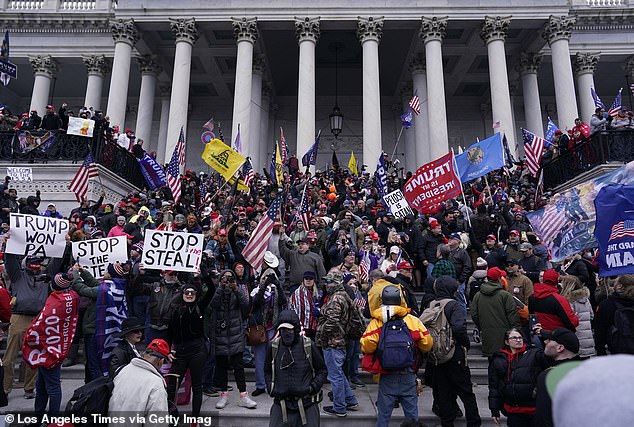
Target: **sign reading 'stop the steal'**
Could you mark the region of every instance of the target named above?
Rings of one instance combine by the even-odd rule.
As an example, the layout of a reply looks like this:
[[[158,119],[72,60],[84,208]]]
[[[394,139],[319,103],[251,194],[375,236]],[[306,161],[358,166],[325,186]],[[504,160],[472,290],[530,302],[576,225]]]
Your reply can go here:
[[[189,272],[196,272],[199,268],[203,247],[203,235],[199,234],[152,230],[146,230],[142,260],[143,268],[152,269],[171,270]]]

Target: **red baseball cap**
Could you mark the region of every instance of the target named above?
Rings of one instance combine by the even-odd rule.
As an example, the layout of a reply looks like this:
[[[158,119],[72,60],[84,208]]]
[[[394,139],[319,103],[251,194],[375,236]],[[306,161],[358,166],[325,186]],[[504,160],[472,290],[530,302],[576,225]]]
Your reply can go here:
[[[492,240],[497,240],[496,236],[491,234],[487,236],[486,239],[487,240],[491,239]]]
[[[518,235],[519,237],[519,233],[520,234],[518,230],[510,230],[509,235]]]
[[[430,217],[429,224],[432,229],[433,228],[438,227],[440,225],[437,219],[432,217],[431,219]]]
[[[161,356],[166,360],[169,360],[170,348],[166,341],[162,339],[155,339],[149,343],[146,349],[147,350],[154,352]]]
[[[502,270],[497,267],[493,267],[487,270],[487,277],[489,280],[498,281],[501,277],[505,277],[506,276],[506,272]]]
[[[397,269],[401,270],[402,269],[414,269],[414,266],[410,263],[407,261],[402,261],[397,265]]]
[[[218,235],[221,236],[226,236],[227,234],[227,233],[226,229],[221,229],[218,231]]]
[[[378,233],[374,232],[371,232],[370,235],[371,239],[374,240],[379,240],[379,236]]]

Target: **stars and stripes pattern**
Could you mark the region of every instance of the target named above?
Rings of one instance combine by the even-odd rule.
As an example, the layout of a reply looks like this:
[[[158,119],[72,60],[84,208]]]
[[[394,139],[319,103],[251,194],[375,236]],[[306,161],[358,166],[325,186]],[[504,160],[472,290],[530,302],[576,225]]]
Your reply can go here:
[[[621,221],[612,226],[611,233],[608,241],[610,241],[621,238],[626,237],[634,237],[634,220],[624,220],[626,221]]]
[[[72,181],[71,182],[68,187],[71,191],[75,193],[77,200],[81,202],[85,198],[88,191],[88,186],[90,179],[98,176],[98,171],[94,161],[93,155],[89,152]]]
[[[622,88],[620,88],[618,93],[614,100],[612,105],[608,113],[611,117],[616,117],[621,109],[622,105]]]
[[[244,164],[242,172],[243,176],[242,178],[245,185],[246,186],[250,188],[251,183],[252,183],[255,178],[255,174],[249,158]]]
[[[605,106],[601,100],[593,87],[591,87],[591,95],[593,99],[595,107],[596,108],[601,108],[605,109]]]
[[[288,154],[288,150],[282,126],[281,128],[280,126],[280,153],[282,164],[282,165],[286,165],[287,163]]]
[[[419,99],[418,95],[414,94],[412,98],[410,100],[408,104],[409,106],[416,115],[419,115],[421,111],[420,107],[421,107],[420,97]]]
[[[548,122],[546,134],[544,138],[548,146],[552,145],[553,138],[555,134],[556,131],[560,129],[558,127],[550,117],[548,117]]]
[[[181,128],[179,139],[175,147],[170,161],[167,168],[167,183],[172,193],[174,200],[175,205],[180,201],[181,195],[181,179],[180,168],[184,163],[185,150],[184,147],[184,137],[183,128]]]
[[[359,281],[362,283],[368,283],[369,281],[369,269],[370,265],[369,256],[364,250],[364,254],[361,258],[359,266]]]
[[[308,229],[311,217],[310,213],[310,209],[306,192],[307,186],[305,186],[300,205],[297,215],[297,217],[303,221],[305,229]]]
[[[526,156],[526,160],[529,171],[533,177],[537,177],[541,166],[541,162],[545,143],[544,139],[523,128],[521,128]]]
[[[278,220],[279,212],[283,197],[278,196],[271,204],[267,212],[260,221],[257,226],[253,231],[247,244],[243,249],[242,254],[245,260],[255,271],[259,271],[262,265],[264,256],[271,236],[274,224]]]
[[[565,212],[559,210],[556,204],[553,204],[546,207],[540,224],[541,240],[552,240],[564,227],[569,222]]]
[[[202,180],[200,185],[199,187],[199,191],[201,202],[204,204],[207,197],[209,191],[209,187],[206,180]]]

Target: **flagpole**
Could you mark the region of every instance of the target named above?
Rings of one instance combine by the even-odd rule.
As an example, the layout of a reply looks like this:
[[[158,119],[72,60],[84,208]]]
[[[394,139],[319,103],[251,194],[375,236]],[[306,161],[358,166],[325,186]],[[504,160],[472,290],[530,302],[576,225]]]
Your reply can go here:
[[[467,202],[464,193],[463,185],[461,180],[461,176],[458,168],[457,163],[455,160],[455,154],[452,146],[451,150],[453,166],[454,166],[454,170],[458,179],[463,200],[465,207],[468,208]],[[470,230],[472,227],[470,219],[470,215],[467,215],[467,220],[469,224]]]
[[[393,152],[390,161],[393,162],[400,139],[404,129],[404,126],[401,126],[401,128],[397,138]]]

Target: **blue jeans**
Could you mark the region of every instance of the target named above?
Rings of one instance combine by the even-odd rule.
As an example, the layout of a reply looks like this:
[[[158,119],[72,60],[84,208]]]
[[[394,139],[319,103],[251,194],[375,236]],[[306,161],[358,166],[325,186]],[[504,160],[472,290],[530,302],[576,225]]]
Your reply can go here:
[[[467,304],[465,294],[465,283],[460,283],[458,287],[456,299],[458,303],[462,309],[465,315],[467,314]]]
[[[267,343],[252,346],[255,358],[255,381],[256,389],[266,389],[265,384],[264,369],[266,354],[268,343],[272,340],[275,330],[271,329],[266,331],[267,335]]]
[[[427,279],[428,278],[432,277],[432,273],[434,265],[433,263],[429,262],[426,268]]]
[[[346,348],[345,373],[347,378],[351,381],[359,381],[358,369],[359,367],[359,356],[361,347],[360,340],[348,340]]]
[[[412,420],[418,420],[418,399],[416,377],[415,373],[407,372],[408,373],[382,374],[380,378],[377,405],[377,416],[376,427],[386,427],[389,425],[395,402],[400,402],[402,406],[405,417]]]
[[[333,408],[336,412],[343,413],[347,413],[346,406],[358,404],[357,398],[354,394],[346,377],[343,372],[343,366],[346,354],[344,349],[323,349],[324,357],[328,372],[328,379],[332,386],[333,400]]]
[[[35,411],[37,415],[43,415],[46,411],[47,402],[49,405],[49,415],[59,415],[62,398],[61,377],[60,379],[61,369],[61,364],[56,367],[51,369],[47,369],[42,367],[38,367],[37,372],[35,407]]]

